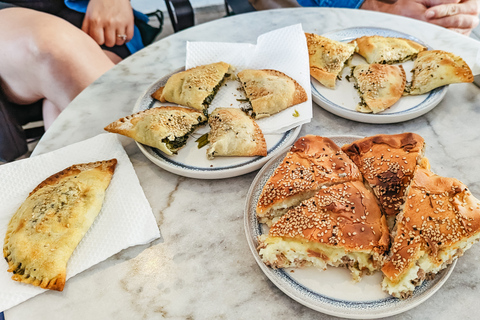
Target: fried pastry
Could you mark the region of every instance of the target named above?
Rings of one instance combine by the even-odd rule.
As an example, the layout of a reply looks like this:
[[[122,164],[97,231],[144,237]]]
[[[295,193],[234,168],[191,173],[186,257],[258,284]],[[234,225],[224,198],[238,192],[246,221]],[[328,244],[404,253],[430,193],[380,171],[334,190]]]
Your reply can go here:
[[[276,70],[257,70],[245,69],[236,75],[241,82],[247,98],[252,107],[252,116],[256,119],[270,116],[284,110],[289,107],[307,101],[307,95],[305,91],[295,80],[281,72]]]
[[[168,107],[159,107],[148,109],[120,119],[103,128],[107,131],[124,135],[133,139],[138,142],[158,149],[169,155],[175,154],[185,145],[190,134],[195,131],[197,127],[206,124],[207,120],[206,116],[201,112],[191,109],[174,106]]]
[[[267,145],[263,134],[256,122],[241,110],[236,108],[217,108],[211,114],[208,121],[211,128],[209,135],[210,146],[207,150],[207,156],[210,160],[218,156],[267,156]]]
[[[467,82],[473,82],[474,78],[471,70],[465,61],[461,58],[451,53],[439,50],[433,50],[420,53],[414,63],[414,65],[411,85],[407,89],[407,93],[411,95],[417,95],[426,93],[436,88],[449,84]]]
[[[420,52],[427,50],[426,47],[414,41],[408,39],[391,37],[385,37],[377,35],[372,36],[365,36],[358,38],[355,40],[357,47],[356,52],[366,59],[369,64],[379,63],[380,64],[391,64],[404,62],[410,60],[414,60]]]
[[[350,43],[343,43],[325,37],[310,33],[305,33],[307,39],[307,43],[309,55],[310,71],[311,76],[317,80],[323,85],[330,89],[334,89],[336,84],[336,79],[340,77],[342,71],[355,52],[356,48],[356,44],[354,42]]]
[[[8,271],[13,273],[12,279],[18,281],[31,284],[46,289],[62,291],[65,285],[67,263],[74,250],[92,224],[102,208],[106,190],[110,182],[117,163],[116,159],[76,165],[65,169],[51,176],[38,185],[29,195],[11,219],[8,226],[3,249],[4,256],[8,263],[9,267]]]
[[[398,66],[378,64],[364,64],[356,66],[351,70],[356,83],[355,85],[360,95],[361,101],[356,110],[365,113],[379,113],[389,108],[397,102],[402,97],[406,83],[406,77],[405,72],[402,66]]]
[[[292,209],[271,226],[268,236],[262,235],[259,239],[259,254],[264,263],[275,268],[313,266],[325,270],[327,266],[344,266],[350,269],[354,280],[359,281],[364,271],[368,274],[381,268],[384,256],[389,244],[389,233],[385,218],[382,214],[375,197],[364,185],[361,181],[353,181],[322,188],[311,198],[302,202],[299,206]]]
[[[382,287],[385,291],[397,298],[405,298],[411,295],[415,288],[421,284],[426,277],[431,277],[449,265],[480,239],[480,201],[473,196],[464,184],[455,179],[438,176],[423,168],[417,168],[410,186],[406,192],[406,198],[403,210],[398,217],[395,229],[394,240],[391,248],[390,259],[382,268],[384,275]]]
[[[340,148],[330,139],[324,137],[308,135],[298,139],[263,187],[256,208],[257,217],[261,223],[272,224],[272,220],[283,215],[291,208],[298,205],[302,201],[311,197],[322,187],[349,181],[362,181],[362,175],[357,167]]]

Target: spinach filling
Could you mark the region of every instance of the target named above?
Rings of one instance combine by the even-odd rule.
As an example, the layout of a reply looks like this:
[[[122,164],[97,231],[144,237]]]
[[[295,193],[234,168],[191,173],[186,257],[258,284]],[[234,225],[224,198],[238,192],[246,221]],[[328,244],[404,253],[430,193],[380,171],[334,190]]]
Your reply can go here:
[[[199,124],[192,125],[191,130],[184,135],[179,137],[175,137],[174,141],[167,138],[162,139],[162,142],[166,144],[166,146],[173,154],[177,154],[177,151],[181,148],[186,144],[189,137],[196,129],[198,127],[203,125],[207,122],[206,120],[202,122],[197,123]],[[198,117],[198,121],[201,121],[202,117]]]
[[[220,82],[213,88],[212,93],[205,98],[203,102],[204,108],[204,112],[205,116],[208,116],[208,113],[206,113],[205,109],[207,109],[209,105],[210,105],[221,86],[230,75],[229,73],[226,73]]]

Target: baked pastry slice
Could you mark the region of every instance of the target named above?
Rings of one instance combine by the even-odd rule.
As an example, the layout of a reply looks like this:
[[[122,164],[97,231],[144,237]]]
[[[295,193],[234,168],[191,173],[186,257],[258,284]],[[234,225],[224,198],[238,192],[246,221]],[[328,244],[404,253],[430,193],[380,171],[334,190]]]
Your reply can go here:
[[[439,50],[433,50],[420,53],[414,63],[411,85],[406,90],[409,95],[417,95],[426,93],[436,88],[449,84],[465,82],[473,82],[474,78],[471,70],[465,61],[461,58],[451,53]]]
[[[107,131],[124,135],[133,139],[138,142],[158,149],[169,155],[176,154],[178,150],[185,145],[190,134],[194,132],[197,127],[206,124],[207,120],[206,116],[201,112],[191,109],[174,106],[168,107],[159,107],[148,109],[120,119],[103,128]]]
[[[259,239],[259,254],[264,263],[275,268],[314,266],[324,270],[328,266],[344,266],[350,269],[354,280],[358,281],[364,272],[368,274],[381,268],[385,253],[389,245],[389,233],[385,218],[382,214],[375,197],[359,180],[335,185],[321,189],[314,197],[304,201],[298,206],[292,209],[271,226],[268,236],[263,234]]]
[[[308,98],[304,89],[293,79],[280,71],[267,69],[259,70],[245,69],[236,75],[241,82],[247,98],[252,108],[252,116],[256,119],[270,116],[286,109],[291,106],[305,102]]]
[[[273,220],[283,215],[291,208],[298,205],[302,201],[311,197],[322,187],[349,181],[362,181],[362,175],[357,167],[340,148],[329,138],[311,135],[307,135],[298,139],[263,187],[257,203],[256,210],[257,216],[260,222],[271,226]]]
[[[172,75],[168,80],[164,87],[160,88],[152,94],[153,98],[162,102],[170,102],[189,107],[202,111],[207,109],[225,79],[231,75],[233,71],[231,66],[227,63],[223,62],[211,63],[213,64],[204,65],[189,69]]]
[[[431,277],[449,265],[480,239],[480,201],[473,196],[464,184],[453,178],[440,177],[425,169],[418,168],[406,193],[405,205],[397,220],[389,261],[382,268],[384,275],[382,289],[397,298],[405,298],[411,295],[415,288],[421,284],[426,277]]]
[[[236,108],[217,108],[211,113],[208,121],[211,128],[209,135],[210,146],[207,150],[207,156],[210,160],[218,156],[267,156],[267,145],[263,134],[256,122],[241,110]]]
[[[340,77],[342,71],[355,52],[356,48],[355,42],[349,43],[344,43],[311,33],[305,33],[307,41],[309,55],[310,71],[311,76],[317,80],[323,85],[330,89],[334,89],[336,84],[336,79]]]
[[[382,134],[364,138],[343,146],[342,149],[358,167],[364,178],[368,183],[379,200],[381,207],[387,218],[388,226],[393,227],[396,215],[399,213],[404,201],[405,190],[410,183],[417,165],[421,165],[428,168],[429,166],[427,159],[423,157],[425,144],[423,138],[417,134],[413,133],[403,133],[390,135]]]
[[[13,273],[12,279],[44,288],[62,291],[65,285],[67,263],[74,250],[92,224],[102,208],[106,190],[111,180],[117,161],[117,159],[74,165],[59,172],[46,179],[33,190],[13,216],[8,225],[3,250],[4,256],[8,263],[9,267],[8,271]]]
[[[392,37],[385,37],[377,35],[373,36],[365,36],[358,38],[355,40],[357,47],[356,52],[366,59],[369,64],[379,63],[380,64],[391,64],[404,62],[410,60],[414,60],[420,52],[427,50],[428,48],[414,41],[408,39]]]
[[[355,66],[351,71],[355,80],[355,87],[359,93],[361,101],[356,110],[365,113],[379,113],[389,108],[397,102],[402,97],[406,83],[406,77],[405,72],[402,66],[378,64],[364,64]]]

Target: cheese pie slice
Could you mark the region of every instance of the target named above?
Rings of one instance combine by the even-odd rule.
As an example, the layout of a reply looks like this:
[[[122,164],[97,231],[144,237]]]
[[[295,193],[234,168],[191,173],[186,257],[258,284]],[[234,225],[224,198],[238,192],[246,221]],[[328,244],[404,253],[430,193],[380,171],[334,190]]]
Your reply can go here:
[[[421,284],[426,277],[431,277],[449,265],[480,239],[480,201],[473,196],[464,184],[453,178],[440,177],[425,169],[418,168],[406,193],[406,198],[403,210],[398,218],[389,260],[382,268],[384,275],[382,287],[385,291],[397,298],[405,298],[411,295],[415,288]]]
[[[465,83],[473,82],[474,78],[471,70],[465,61],[461,58],[451,53],[439,50],[433,50],[420,53],[414,63],[411,87],[406,88],[409,95],[416,95],[426,93],[436,88],[449,84],[467,82]]]
[[[365,113],[379,113],[389,108],[397,102],[403,95],[406,83],[406,77],[405,72],[402,66],[377,64],[362,64],[354,67],[352,72],[356,83],[355,85],[360,95],[361,101],[356,110]]]
[[[307,135],[298,139],[282,161],[265,184],[257,202],[256,211],[259,221],[268,225],[272,225],[272,220],[283,215],[291,208],[297,205],[302,201],[311,197],[323,186],[350,181],[362,181],[362,175],[357,167],[340,148],[329,138],[311,135]]]
[[[211,114],[209,118],[209,124],[211,128],[209,135],[210,146],[207,150],[207,156],[210,160],[218,156],[267,156],[267,145],[263,134],[256,122],[241,110],[236,108],[217,108]]]
[[[107,131],[124,135],[133,139],[138,142],[158,149],[169,155],[176,154],[178,150],[185,145],[190,134],[194,132],[197,127],[206,124],[207,120],[206,116],[201,112],[191,109],[174,106],[169,107],[159,107],[148,109],[120,119],[103,128]]]
[[[323,85],[330,89],[334,89],[336,84],[336,79],[340,77],[342,71],[355,52],[356,48],[356,43],[343,43],[311,33],[305,33],[307,39],[307,43],[309,54],[310,72],[311,76],[317,80]]]
[[[420,52],[427,50],[428,48],[414,41],[408,39],[391,37],[385,37],[377,35],[372,36],[364,36],[356,39],[357,51],[355,51],[365,58],[369,64],[377,63],[382,64],[388,64],[399,63],[410,60],[414,60]]]
[[[275,268],[313,266],[325,270],[327,266],[344,266],[350,269],[354,280],[359,281],[364,271],[368,274],[381,268],[384,256],[389,244],[389,233],[385,218],[382,214],[375,197],[359,180],[335,185],[323,188],[311,198],[302,202],[299,206],[292,209],[271,226],[268,236],[264,235],[259,237],[259,254],[264,263]]]
[[[270,116],[284,110],[289,107],[307,101],[307,95],[304,89],[292,78],[279,71],[267,69],[263,70],[257,70],[245,69],[236,75],[241,82],[247,98],[252,108],[252,116],[257,119]]]
[[[170,102],[189,107],[202,111],[207,109],[225,79],[230,76],[232,72],[232,67],[227,63],[223,62],[211,63],[213,64],[204,65],[189,69],[172,75],[168,80],[164,87],[160,88],[152,94],[153,98],[162,102]]]
[[[13,273],[12,279],[44,288],[62,291],[65,285],[67,263],[74,250],[92,224],[102,208],[106,190],[110,182],[117,163],[117,159],[74,165],[47,178],[34,189],[9,221],[3,249],[4,256],[8,263],[9,267],[8,271]]]

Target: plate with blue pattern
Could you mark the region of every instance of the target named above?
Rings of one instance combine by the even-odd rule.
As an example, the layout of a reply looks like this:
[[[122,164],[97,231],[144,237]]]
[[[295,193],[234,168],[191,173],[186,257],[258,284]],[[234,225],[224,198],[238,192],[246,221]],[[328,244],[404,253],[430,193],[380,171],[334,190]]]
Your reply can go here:
[[[311,77],[312,95],[313,101],[326,110],[341,117],[359,122],[381,124],[403,122],[423,115],[431,110],[440,103],[448,90],[448,86],[440,87],[422,95],[404,96],[392,106],[386,110],[376,114],[370,113],[362,113],[355,110],[360,100],[359,94],[354,87],[354,82],[349,82],[346,77],[350,75],[351,70],[350,66],[367,63],[362,56],[355,53],[348,67],[345,67],[342,73],[341,80],[337,80],[335,89],[329,89],[316,80]],[[342,42],[349,42],[363,36],[367,36],[378,35],[388,37],[399,37],[409,39],[417,42],[425,46],[430,50],[433,49],[422,41],[410,35],[390,29],[370,27],[355,27],[326,33],[321,35],[330,39]],[[407,82],[411,81],[411,71],[413,68],[413,61],[408,61],[400,64],[405,70]]]
[[[252,172],[260,168],[269,160],[293,144],[300,132],[302,126],[298,126],[281,134],[269,134],[264,136],[267,144],[267,157],[258,156],[254,157],[217,157],[212,160],[207,159],[206,151],[208,147],[199,148],[195,140],[210,131],[207,123],[207,125],[199,128],[190,136],[185,147],[179,150],[176,155],[169,156],[158,149],[136,142],[142,153],[151,161],[155,164],[164,169],[175,174],[187,177],[201,179],[220,179],[233,177]],[[170,106],[176,104],[166,103],[162,103],[152,98],[151,94],[164,85],[172,74],[185,70],[184,68],[180,68],[157,81],[148,88],[140,97],[134,106],[133,113],[160,106]]]
[[[452,272],[456,264],[456,260],[445,269],[438,273],[433,280],[425,280],[414,292],[411,297],[402,300],[392,297],[381,290],[382,273],[378,271],[370,275],[363,276],[360,282],[354,283],[348,269],[342,268],[329,267],[324,271],[312,267],[306,268],[296,268],[274,269],[265,265],[258,253],[258,236],[268,233],[268,227],[258,222],[256,215],[256,204],[263,188],[269,178],[286,155],[285,151],[270,160],[259,172],[252,183],[247,195],[245,206],[244,225],[248,244],[257,263],[264,274],[282,291],[288,296],[298,302],[314,310],[334,316],[353,319],[370,319],[386,317],[402,313],[419,305],[433,295],[445,282]],[[335,136],[330,138],[339,146],[352,142],[363,137],[353,136]]]

